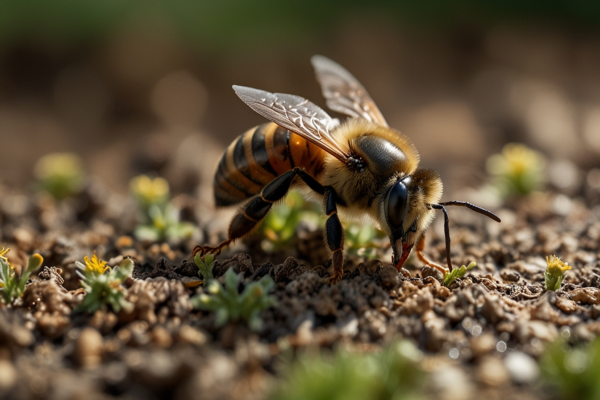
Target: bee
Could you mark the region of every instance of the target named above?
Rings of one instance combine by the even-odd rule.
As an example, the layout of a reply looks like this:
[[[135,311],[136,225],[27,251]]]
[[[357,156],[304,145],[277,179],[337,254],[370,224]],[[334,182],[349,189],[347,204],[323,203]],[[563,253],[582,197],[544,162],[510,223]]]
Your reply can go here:
[[[344,232],[339,217],[366,217],[389,236],[393,252],[392,263],[400,271],[415,245],[418,258],[425,264],[446,272],[446,268],[429,260],[423,255],[425,232],[432,221],[436,209],[444,213],[447,266],[451,272],[449,220],[445,206],[463,206],[500,222],[499,218],[491,212],[467,202],[452,201],[441,203],[443,185],[438,173],[433,170],[419,167],[420,155],[410,139],[402,133],[390,127],[365,89],[353,75],[340,65],[325,57],[316,55],[311,60],[329,109],[351,117],[342,123],[308,100],[294,95],[277,93],[241,86],[232,86],[237,96],[253,110],[270,121],[247,131],[231,143],[219,162],[214,179],[214,193],[216,206],[229,206],[245,202],[230,224],[227,239],[215,247],[197,245],[192,254],[219,253],[227,245],[252,233],[269,212],[273,204],[284,198],[290,188],[297,188],[310,198],[321,201],[326,218],[324,240],[332,254],[333,274],[330,278],[331,284],[339,281],[343,275]]]

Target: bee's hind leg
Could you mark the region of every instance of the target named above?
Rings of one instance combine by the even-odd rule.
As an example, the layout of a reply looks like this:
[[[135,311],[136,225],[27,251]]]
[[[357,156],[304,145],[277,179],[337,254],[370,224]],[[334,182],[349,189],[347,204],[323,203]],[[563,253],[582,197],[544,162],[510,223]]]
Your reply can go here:
[[[297,175],[313,190],[320,194],[324,194],[324,187],[304,171],[299,168],[295,168],[277,177],[263,188],[261,193],[251,198],[238,212],[231,221],[228,231],[228,239],[214,247],[210,246],[196,246],[193,251],[192,257],[199,253],[202,256],[209,253],[217,255],[227,246],[236,240],[244,237],[252,233],[266,216],[274,203],[282,199],[287,193],[294,179]]]
[[[449,270],[435,262],[428,259],[423,253],[425,246],[425,235],[423,234],[417,245],[416,252],[418,259],[424,264],[430,267],[437,269],[445,275]]]

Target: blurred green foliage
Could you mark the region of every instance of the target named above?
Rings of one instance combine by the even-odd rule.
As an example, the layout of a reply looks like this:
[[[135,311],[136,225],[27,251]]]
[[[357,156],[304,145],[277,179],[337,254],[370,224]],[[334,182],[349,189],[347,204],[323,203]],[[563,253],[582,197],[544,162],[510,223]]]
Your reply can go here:
[[[34,173],[36,180],[35,186],[37,190],[45,192],[49,194],[55,199],[60,200],[77,194],[84,188],[86,177],[82,162],[78,155],[71,153],[50,153],[40,158],[36,163],[34,169]]]
[[[558,340],[548,346],[541,358],[540,365],[542,376],[546,384],[553,389],[557,389],[559,394],[558,399],[600,399],[600,359],[600,339],[597,338],[589,344],[571,347],[562,340]]]
[[[363,257],[369,260],[376,258],[377,254],[376,249],[378,246],[373,241],[386,236],[383,232],[377,230],[367,223],[362,224],[356,223],[346,223],[345,226],[344,246],[347,253]]]
[[[196,265],[199,269],[198,274],[203,280],[202,284],[205,286],[208,284],[209,280],[213,278],[212,270],[214,265],[214,256],[209,253],[202,257],[198,252],[194,257],[194,261]]]
[[[220,327],[230,321],[236,321],[242,319],[246,321],[251,330],[259,330],[262,326],[262,320],[259,313],[263,310],[276,305],[275,297],[268,294],[275,289],[275,283],[269,275],[265,276],[258,281],[249,283],[240,294],[237,290],[240,283],[240,274],[236,274],[230,267],[224,275],[225,287],[216,279],[210,280],[205,292],[198,295],[191,299],[192,305],[196,308],[203,310],[215,312],[215,324]]]
[[[31,274],[37,270],[43,263],[43,257],[39,254],[33,254],[29,259],[26,267],[19,275],[15,270],[15,269],[10,263],[6,255],[10,250],[3,247],[0,251],[0,292],[4,304],[8,305],[12,304],[15,299],[19,298],[23,295],[27,283]]]
[[[501,153],[492,155],[487,161],[487,169],[494,179],[493,184],[500,196],[505,198],[519,196],[525,196],[534,191],[542,188],[545,180],[544,169],[546,163],[544,156],[540,153],[520,143],[510,143],[504,146]]]
[[[145,175],[141,175],[132,179],[130,183],[131,192],[138,205],[140,223],[136,227],[134,233],[135,237],[140,240],[155,241],[165,241],[177,243],[183,239],[191,237],[195,228],[190,222],[180,222],[179,215],[179,211],[170,201],[169,183],[162,177],[151,178]]]
[[[278,250],[286,246],[295,237],[297,224],[301,221],[311,222],[317,225],[322,225],[320,207],[316,204],[311,202],[307,202],[297,190],[290,190],[286,196],[284,201],[276,204],[265,218],[261,226],[262,234],[267,239],[262,242],[262,249],[269,252]]]
[[[278,385],[269,398],[273,400],[361,400],[365,399],[376,400],[404,400],[425,398],[424,392],[425,374],[419,366],[422,354],[413,344],[407,341],[402,341],[391,345],[381,351],[370,353],[359,353],[339,348],[334,354],[315,354],[308,352],[302,353],[298,358],[286,371],[283,382]]]
[[[288,46],[291,40],[306,40],[321,38],[352,16],[366,17],[370,15],[387,19],[396,24],[422,26],[427,28],[480,27],[500,22],[520,20],[532,20],[596,28],[600,27],[600,3],[583,0],[564,1],[554,0],[536,0],[524,2],[515,0],[493,1],[458,0],[451,2],[441,0],[415,1],[408,2],[385,0],[367,2],[358,0],[330,1],[305,0],[295,3],[266,0],[245,1],[241,0],[205,1],[181,0],[150,2],[139,0],[106,0],[97,2],[76,0],[64,0],[57,2],[38,0],[0,0],[0,46],[35,39],[49,44],[76,45],[100,40],[122,26],[141,16],[159,16],[175,28],[179,35],[192,44],[216,50],[232,46],[242,48],[249,43],[267,42],[272,45]]]

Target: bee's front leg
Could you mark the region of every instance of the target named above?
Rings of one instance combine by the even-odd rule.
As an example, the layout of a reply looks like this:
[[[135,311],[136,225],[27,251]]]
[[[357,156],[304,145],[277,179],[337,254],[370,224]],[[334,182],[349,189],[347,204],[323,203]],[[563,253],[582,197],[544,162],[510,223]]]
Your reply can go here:
[[[325,212],[328,217],[325,227],[325,240],[328,246],[333,253],[332,263],[333,265],[333,274],[329,280],[330,283],[335,283],[342,279],[343,273],[343,255],[344,233],[341,223],[337,214],[337,207],[335,201],[335,193],[332,188],[326,187],[324,195],[324,206]]]
[[[449,270],[439,264],[435,262],[428,259],[423,253],[425,246],[425,234],[423,234],[417,245],[416,252],[417,256],[422,263],[430,267],[437,269],[445,275]]]

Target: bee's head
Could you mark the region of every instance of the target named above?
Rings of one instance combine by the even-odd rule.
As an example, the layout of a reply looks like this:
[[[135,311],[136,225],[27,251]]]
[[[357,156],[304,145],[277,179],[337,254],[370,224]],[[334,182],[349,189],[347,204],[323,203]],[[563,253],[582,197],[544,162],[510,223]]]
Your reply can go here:
[[[389,182],[389,186],[381,199],[380,208],[381,215],[393,249],[393,262],[396,268],[400,268],[407,258],[416,240],[429,225],[434,213],[428,205],[439,201],[442,191],[442,184],[438,174],[434,171],[425,169],[419,169],[412,175],[399,177]]]

